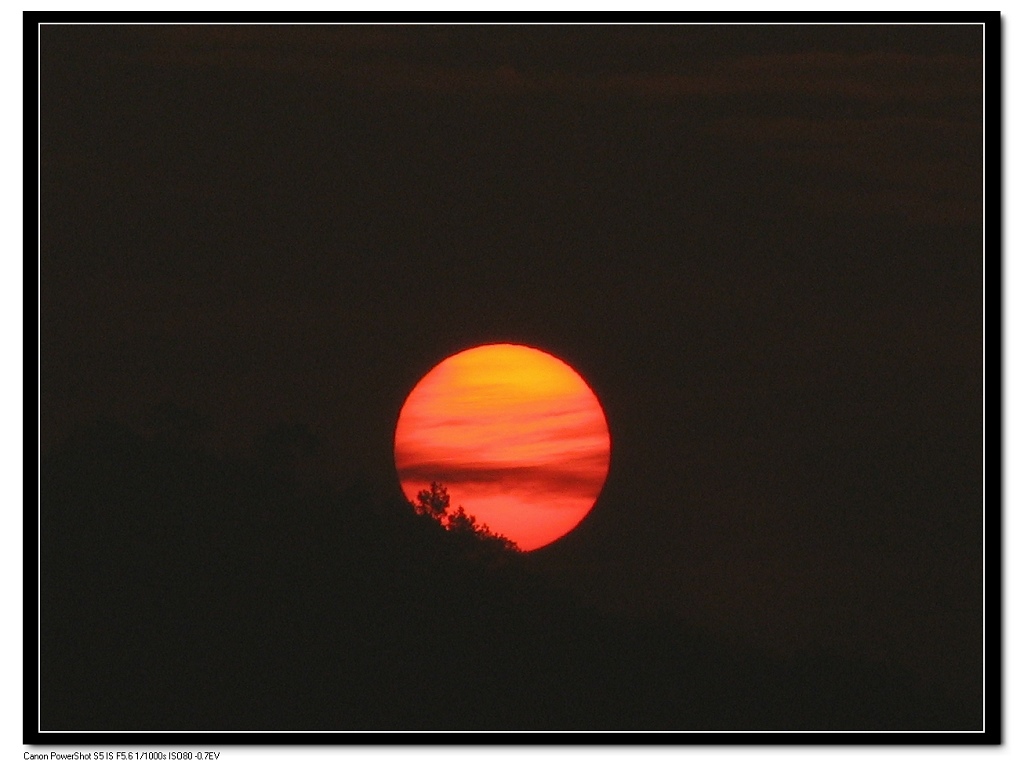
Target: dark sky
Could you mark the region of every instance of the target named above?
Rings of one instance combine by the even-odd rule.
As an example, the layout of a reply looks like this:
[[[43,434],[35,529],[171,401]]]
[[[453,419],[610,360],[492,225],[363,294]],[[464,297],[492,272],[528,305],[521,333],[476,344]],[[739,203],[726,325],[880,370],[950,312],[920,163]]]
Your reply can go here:
[[[597,508],[573,534],[530,557],[606,606],[671,613],[710,632],[784,651],[823,647],[904,664],[942,686],[980,688],[982,556],[982,28],[978,26],[807,26],[407,27],[44,26],[41,33],[41,415],[44,452],[97,416],[142,424],[155,405],[169,400],[210,419],[209,441],[220,451],[244,451],[258,433],[279,422],[307,424],[324,442],[314,471],[339,488],[355,481],[397,488],[391,450],[397,413],[413,384],[442,358],[478,343],[505,341],[537,346],[571,363],[590,383],[607,410],[613,447],[610,477]]]

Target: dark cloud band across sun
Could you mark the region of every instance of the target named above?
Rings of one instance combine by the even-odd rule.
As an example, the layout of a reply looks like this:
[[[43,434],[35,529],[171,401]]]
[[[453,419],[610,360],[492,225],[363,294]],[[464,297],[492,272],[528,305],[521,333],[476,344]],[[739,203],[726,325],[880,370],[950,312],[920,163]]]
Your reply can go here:
[[[514,486],[521,491],[540,496],[546,494],[555,496],[578,495],[593,499],[601,489],[607,458],[604,453],[594,452],[591,456],[573,457],[560,466],[528,466],[510,467],[505,465],[459,464],[440,462],[429,462],[404,466],[403,477],[406,481],[415,482],[424,487],[439,477],[446,477],[446,483],[462,485],[497,486]]]
[[[471,349],[448,358],[428,373],[410,394],[400,414],[395,437],[395,461],[404,493],[411,499],[433,480],[447,485],[453,504],[461,506],[492,530],[510,538],[526,551],[544,546],[574,528],[590,510],[606,479],[609,463],[610,439],[604,415],[597,398],[578,374],[556,358],[538,350],[518,345],[496,344]]]

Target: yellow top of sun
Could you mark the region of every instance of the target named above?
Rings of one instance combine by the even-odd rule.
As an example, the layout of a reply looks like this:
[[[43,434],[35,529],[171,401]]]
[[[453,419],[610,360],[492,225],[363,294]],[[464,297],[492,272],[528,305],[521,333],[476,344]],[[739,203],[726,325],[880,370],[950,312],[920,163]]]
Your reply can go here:
[[[524,400],[554,397],[578,392],[583,381],[573,370],[555,357],[536,349],[512,344],[493,344],[468,350],[454,356],[447,361],[445,373],[448,384],[459,390],[479,392],[500,391],[507,397],[513,393]]]

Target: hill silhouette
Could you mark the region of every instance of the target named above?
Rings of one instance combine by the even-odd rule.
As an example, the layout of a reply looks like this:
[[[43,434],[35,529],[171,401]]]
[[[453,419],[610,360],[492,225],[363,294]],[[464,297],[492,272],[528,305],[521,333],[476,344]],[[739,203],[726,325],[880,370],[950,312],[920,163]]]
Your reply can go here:
[[[531,570],[528,556],[452,530],[398,498],[357,486],[343,492],[303,490],[286,467],[270,472],[265,461],[216,457],[168,436],[148,437],[112,423],[87,429],[42,461],[41,473],[41,722],[43,730],[355,730],[856,730],[976,728],[976,703],[924,698],[896,671],[823,656],[786,661],[703,637],[670,619],[627,620],[593,609]]]

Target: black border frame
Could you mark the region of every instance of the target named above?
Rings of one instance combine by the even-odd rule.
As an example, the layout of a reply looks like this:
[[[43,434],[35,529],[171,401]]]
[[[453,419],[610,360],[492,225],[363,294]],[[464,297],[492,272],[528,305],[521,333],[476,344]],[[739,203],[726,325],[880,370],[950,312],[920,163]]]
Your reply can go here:
[[[39,727],[38,544],[39,422],[38,358],[25,367],[25,410],[35,409],[36,418],[25,419],[25,454],[36,459],[25,464],[23,623],[23,744],[66,747],[117,746],[310,745],[541,745],[998,745],[1003,743],[1003,604],[1003,381],[1003,285],[1002,281],[1003,211],[1003,18],[997,10],[949,13],[733,13],[701,15],[700,23],[943,23],[983,25],[985,32],[984,67],[985,208],[984,325],[984,416],[985,440],[984,491],[985,651],[984,684],[985,727],[982,731],[888,732],[751,731],[665,732],[649,731],[583,732],[426,732],[404,731],[344,732],[115,732],[40,731]],[[25,349],[39,353],[39,200],[38,29],[43,24],[287,22],[291,23],[394,22],[467,23],[512,23],[544,19],[544,14],[506,13],[341,13],[73,13],[23,11],[23,60],[24,158],[24,200],[25,263],[35,261],[35,269],[25,269],[26,320]],[[580,23],[675,23],[698,20],[695,13],[577,13]]]

